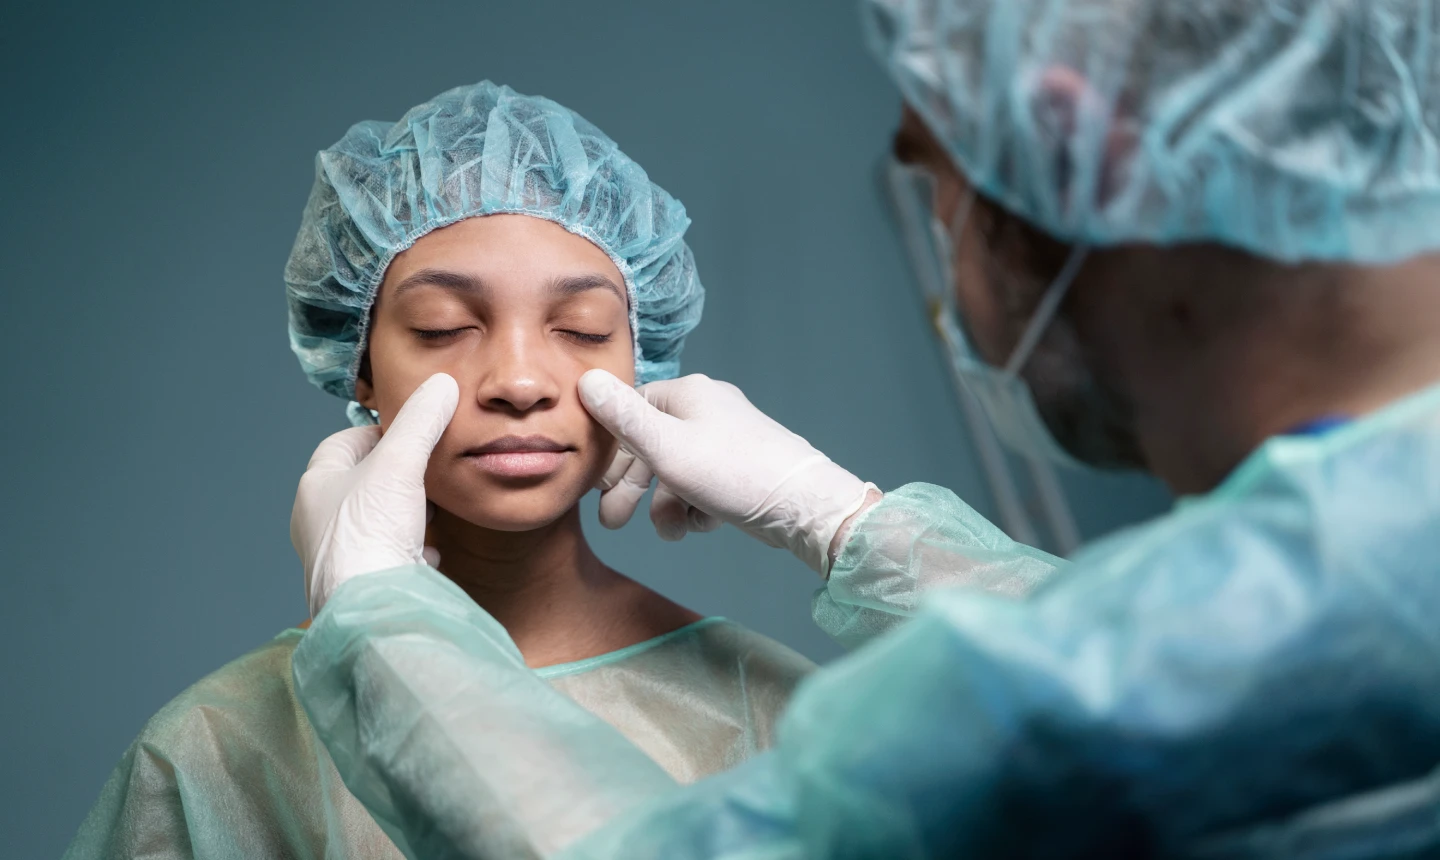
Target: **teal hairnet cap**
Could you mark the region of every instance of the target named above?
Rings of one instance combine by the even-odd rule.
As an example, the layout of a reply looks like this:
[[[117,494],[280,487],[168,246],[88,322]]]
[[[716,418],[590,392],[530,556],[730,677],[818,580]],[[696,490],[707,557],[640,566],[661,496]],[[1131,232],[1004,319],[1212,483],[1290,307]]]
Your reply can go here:
[[[548,99],[522,95],[487,81],[450,90],[413,109],[396,123],[364,122],[354,125],[339,142],[316,155],[316,178],[285,273],[291,345],[310,381],[331,394],[353,400],[356,376],[366,345],[370,311],[390,261],[427,233],[467,218],[493,214],[524,214],[553,222],[603,249],[622,273],[628,293],[638,383],[677,376],[684,339],[701,318],[704,294],[690,249],[682,239],[690,222],[682,205],[660,188],[600,130],[568,109]],[[369,422],[368,412],[351,406],[352,422]]]
[[[1062,240],[1098,246],[1219,242],[1283,262],[1314,261],[1395,262],[1440,248],[1440,10],[1425,0],[863,0],[868,42],[900,89],[978,191]]]

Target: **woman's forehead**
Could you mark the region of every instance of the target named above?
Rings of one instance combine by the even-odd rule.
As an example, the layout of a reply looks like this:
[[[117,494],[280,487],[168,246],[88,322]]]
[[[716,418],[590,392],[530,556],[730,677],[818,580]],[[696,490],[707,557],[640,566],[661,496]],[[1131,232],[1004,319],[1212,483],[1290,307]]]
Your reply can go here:
[[[598,289],[615,293],[622,303],[628,305],[623,277],[611,258],[600,247],[552,222],[526,215],[504,215],[476,216],[424,235],[390,264],[384,280],[384,293],[398,296],[422,285],[437,286],[457,291],[486,289],[492,291],[544,291],[562,299]]]

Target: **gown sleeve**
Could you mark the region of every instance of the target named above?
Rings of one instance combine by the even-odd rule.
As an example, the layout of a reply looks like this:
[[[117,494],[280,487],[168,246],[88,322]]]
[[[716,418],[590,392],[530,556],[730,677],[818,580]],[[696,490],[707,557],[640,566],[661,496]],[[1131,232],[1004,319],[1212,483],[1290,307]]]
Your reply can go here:
[[[890,493],[860,517],[838,556],[826,585],[815,593],[811,609],[816,624],[841,644],[852,649],[887,632],[916,613],[926,593],[939,589],[960,588],[1018,599],[1026,597],[1057,575],[1068,563],[1063,559],[1014,541],[949,490],[929,484],[910,484]]]

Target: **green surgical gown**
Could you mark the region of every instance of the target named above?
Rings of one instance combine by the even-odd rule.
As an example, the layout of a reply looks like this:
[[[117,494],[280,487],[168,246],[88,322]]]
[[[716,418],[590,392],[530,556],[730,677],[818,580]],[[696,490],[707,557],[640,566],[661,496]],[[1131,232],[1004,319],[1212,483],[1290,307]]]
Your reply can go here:
[[[155,715],[122,758],[65,857],[77,860],[92,858],[225,858],[399,858],[401,853],[342,782],[295,696],[291,658],[304,633],[293,628],[195,684]],[[733,766],[772,744],[776,722],[794,687],[814,665],[786,647],[724,619],[712,618],[605,656],[526,673],[583,706],[616,730],[616,742],[632,742],[649,754],[631,780],[647,778],[661,785],[688,782]]]
[[[636,768],[643,755],[617,744],[604,725],[555,708],[554,693],[526,680],[510,644],[423,568],[404,568],[354,580],[338,590],[295,659],[300,696],[350,786],[364,786],[366,807],[403,837],[416,858],[552,856],[634,860],[1128,856],[1358,858],[1440,856],[1440,389],[1435,387],[1321,436],[1283,436],[1267,441],[1213,493],[1181,501],[1172,513],[1086,548],[1068,566],[1009,544],[951,493],[920,484],[890,494],[860,521],[815,604],[817,619],[848,642],[874,641],[806,679],[783,718],[776,747],[731,771],[682,788],[666,788]],[[504,789],[507,843],[467,825],[476,808],[494,809]],[[435,654],[445,655],[440,676],[402,683]],[[516,782],[519,755],[534,778]]]

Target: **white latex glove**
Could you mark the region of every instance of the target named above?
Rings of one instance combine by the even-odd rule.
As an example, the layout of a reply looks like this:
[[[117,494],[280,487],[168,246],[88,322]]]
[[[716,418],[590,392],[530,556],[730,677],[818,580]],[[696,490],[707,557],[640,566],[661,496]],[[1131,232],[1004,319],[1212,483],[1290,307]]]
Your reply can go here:
[[[304,566],[307,595],[312,618],[340,585],[356,576],[418,563],[439,564],[438,552],[423,545],[429,513],[423,479],[431,453],[456,411],[459,395],[457,382],[447,374],[436,374],[415,390],[382,437],[379,426],[352,428],[329,437],[317,448],[299,484],[291,522],[291,538]]]
[[[689,531],[711,531],[726,521],[772,546],[787,548],[822,575],[828,575],[831,543],[842,525],[865,505],[873,488],[827,458],[808,443],[755,408],[736,386],[699,375],[652,383],[635,390],[604,370],[591,370],[579,379],[580,398],[593,417],[621,441],[620,453],[601,482],[600,520],[608,528],[619,528],[628,521],[654,476],[661,481],[651,505],[651,517],[661,538],[678,541]]]

